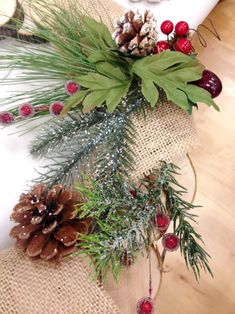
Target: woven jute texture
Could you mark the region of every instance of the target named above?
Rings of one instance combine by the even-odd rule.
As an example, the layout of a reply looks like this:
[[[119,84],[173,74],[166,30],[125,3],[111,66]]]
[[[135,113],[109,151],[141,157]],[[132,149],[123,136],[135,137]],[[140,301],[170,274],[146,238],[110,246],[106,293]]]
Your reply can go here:
[[[79,258],[70,259],[58,266],[53,266],[41,261],[32,261],[23,254],[12,248],[0,252],[0,313],[3,314],[121,314],[119,310],[112,300],[103,289],[99,288],[96,284],[90,277],[90,273],[85,263]]]
[[[161,95],[156,108],[145,115],[133,117],[133,121],[136,131],[136,143],[132,148],[135,155],[135,160],[134,171],[130,174],[134,180],[141,178],[144,175],[148,175],[153,169],[158,168],[161,160],[172,162],[177,157],[181,157],[198,145],[198,138],[193,119],[186,111],[178,107],[173,103],[167,100],[163,93]]]

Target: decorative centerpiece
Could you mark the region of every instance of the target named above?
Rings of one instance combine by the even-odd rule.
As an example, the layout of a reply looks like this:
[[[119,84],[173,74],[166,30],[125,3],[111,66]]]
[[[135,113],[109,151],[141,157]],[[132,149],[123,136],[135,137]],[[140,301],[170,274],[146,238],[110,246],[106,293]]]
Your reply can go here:
[[[209,256],[201,244],[201,236],[194,229],[195,215],[189,211],[196,207],[183,199],[187,189],[178,183],[177,176],[181,170],[171,162],[175,156],[183,155],[196,145],[197,138],[191,115],[200,102],[219,110],[213,99],[221,92],[222,85],[218,77],[203,66],[197,58],[191,42],[189,25],[183,20],[174,25],[171,21],[163,21],[161,31],[167,36],[165,41],[158,41],[157,21],[151,12],[146,11],[142,14],[130,10],[122,14],[123,9],[110,1],[104,6],[101,1],[65,1],[28,0],[36,26],[28,30],[48,45],[30,46],[19,40],[18,47],[7,46],[8,54],[1,56],[0,69],[17,69],[24,70],[23,74],[16,77],[11,83],[43,83],[28,92],[20,92],[1,100],[0,122],[3,126],[16,125],[31,133],[32,122],[44,118],[41,127],[35,131],[35,138],[29,146],[32,158],[44,158],[46,162],[29,192],[21,195],[11,217],[16,224],[9,233],[16,239],[16,246],[37,263],[39,259],[52,263],[67,263],[67,257],[86,256],[91,260],[95,279],[102,285],[111,271],[116,282],[124,269],[132,267],[142,252],[149,260],[149,288],[144,297],[136,301],[135,309],[140,314],[154,313],[151,258],[151,251],[157,256],[159,271],[163,272],[163,264],[166,253],[180,249],[188,268],[192,269],[198,281],[201,269],[212,274],[208,262]],[[112,30],[113,12],[119,16]],[[124,313],[125,309],[117,297],[116,301]],[[0,303],[0,310],[5,311],[4,304]],[[162,254],[158,247],[161,238]],[[167,231],[172,221],[172,231]],[[102,313],[95,309],[91,313]]]

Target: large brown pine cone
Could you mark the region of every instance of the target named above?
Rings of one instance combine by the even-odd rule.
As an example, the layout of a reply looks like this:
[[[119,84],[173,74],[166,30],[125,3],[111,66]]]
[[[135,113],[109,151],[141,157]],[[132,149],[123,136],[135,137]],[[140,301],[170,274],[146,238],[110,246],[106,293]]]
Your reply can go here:
[[[76,243],[79,237],[79,233],[84,234],[88,233],[90,220],[79,220],[79,214],[77,209],[84,201],[78,191],[72,190],[64,189],[62,185],[55,185],[49,191],[42,183],[32,188],[31,192],[21,195],[18,203],[14,208],[11,218],[18,224],[12,228],[10,235],[16,239],[16,247],[22,250],[26,250],[27,255],[34,258],[39,257],[45,260],[51,260],[58,261],[75,251]]]
[[[146,10],[143,16],[137,11],[136,13],[131,10],[124,14],[124,16],[117,21],[117,25],[113,34],[113,37],[117,45],[122,52],[130,54],[136,56],[145,56],[151,54],[157,41],[157,35],[156,24],[155,19],[153,14]]]

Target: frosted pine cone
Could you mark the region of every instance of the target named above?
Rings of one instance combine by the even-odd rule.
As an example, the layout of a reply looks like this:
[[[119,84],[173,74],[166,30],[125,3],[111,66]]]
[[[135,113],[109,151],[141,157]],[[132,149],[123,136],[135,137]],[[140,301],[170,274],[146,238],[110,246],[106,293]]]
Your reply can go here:
[[[136,13],[131,10],[124,14],[124,16],[117,21],[117,25],[113,34],[113,37],[117,45],[122,52],[130,54],[136,56],[145,56],[150,54],[153,52],[155,44],[157,41],[157,37],[156,22],[153,14],[146,10],[143,16],[137,11]]]
[[[49,190],[42,184],[34,186],[30,193],[21,195],[18,203],[14,208],[11,218],[18,224],[12,228],[10,235],[16,239],[16,247],[22,250],[26,250],[28,256],[33,257],[39,257],[45,260],[54,260],[59,261],[64,257],[74,252],[76,243],[80,233],[87,234],[89,229],[89,220],[79,220],[79,215],[77,209],[84,202],[81,196],[77,191],[64,189],[62,185],[55,185]]]

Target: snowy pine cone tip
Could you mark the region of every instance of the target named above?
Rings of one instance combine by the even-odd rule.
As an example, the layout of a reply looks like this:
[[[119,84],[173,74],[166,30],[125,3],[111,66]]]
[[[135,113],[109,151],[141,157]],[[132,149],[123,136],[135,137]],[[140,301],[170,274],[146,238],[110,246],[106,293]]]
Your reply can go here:
[[[47,190],[44,184],[38,184],[29,193],[21,195],[18,203],[14,208],[11,218],[18,224],[12,228],[10,235],[16,239],[16,247],[27,252],[28,257],[39,258],[46,260],[60,261],[63,257],[73,253],[80,234],[87,234],[89,230],[90,220],[79,219],[79,214],[77,209],[81,206],[84,201],[79,192],[74,190],[64,189],[62,185],[54,185],[51,189]]]
[[[136,12],[130,10],[124,14],[124,16],[119,19],[115,28],[115,32],[113,33],[113,37],[118,47],[122,52],[135,56],[145,56],[151,54],[157,41],[157,37],[156,22],[153,14],[146,10],[142,16],[138,11]]]

